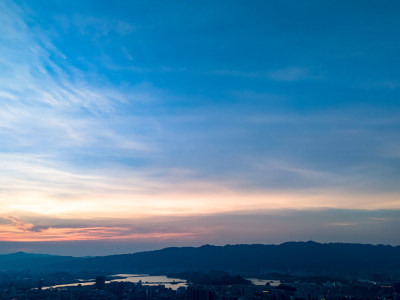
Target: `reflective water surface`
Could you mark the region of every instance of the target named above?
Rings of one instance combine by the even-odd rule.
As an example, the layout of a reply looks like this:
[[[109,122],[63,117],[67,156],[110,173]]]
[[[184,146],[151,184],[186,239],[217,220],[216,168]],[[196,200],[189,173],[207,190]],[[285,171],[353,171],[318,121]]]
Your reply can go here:
[[[145,274],[117,274],[109,277],[117,277],[106,282],[106,283],[115,282],[127,282],[138,283],[140,282],[144,285],[165,285],[166,288],[170,288],[174,290],[178,289],[180,287],[188,285],[186,281],[182,279],[176,278],[169,278],[163,275],[153,276]],[[245,278],[255,285],[264,285],[268,283],[272,286],[278,286],[281,282],[278,280],[270,280],[254,278]],[[76,283],[56,285],[51,287],[45,287],[48,288],[60,288],[65,287],[83,285],[81,286],[94,285],[95,283],[95,278],[87,281],[81,281]],[[122,276],[124,278],[118,278]]]
[[[174,290],[182,286],[187,286],[186,280],[175,278],[169,278],[165,276],[161,275],[156,276],[152,276],[145,274],[117,274],[109,277],[116,277],[116,278],[106,281],[106,283],[115,282],[127,282],[138,283],[141,281],[143,285],[165,285],[166,288],[170,288]],[[81,286],[94,285],[95,283],[95,278],[87,281],[81,281],[76,283],[56,285],[49,287],[45,288],[60,288],[65,287],[83,285]],[[125,277],[123,278],[118,278],[119,277]]]
[[[252,284],[257,285],[267,285],[265,284],[270,283],[271,286],[277,286],[282,283],[278,280],[263,279],[253,278],[244,278],[246,279],[250,281],[251,281]]]

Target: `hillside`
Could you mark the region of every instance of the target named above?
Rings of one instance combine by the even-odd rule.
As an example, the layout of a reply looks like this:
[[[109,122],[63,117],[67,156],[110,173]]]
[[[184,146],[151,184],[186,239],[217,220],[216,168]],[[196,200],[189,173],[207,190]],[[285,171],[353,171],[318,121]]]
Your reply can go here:
[[[36,254],[20,252],[16,253],[8,254],[4,254],[0,255],[0,270],[23,270],[40,271],[48,268],[49,265],[56,264],[61,264],[78,259],[76,257],[68,256],[61,256],[41,254]]]
[[[236,245],[216,246],[206,245],[199,247],[184,247],[180,248],[174,247],[153,251],[141,252],[130,254],[85,258],[79,258],[52,256],[24,256],[19,260],[13,258],[14,266],[20,266],[23,260],[27,269],[31,266],[41,270],[90,271],[104,271],[129,273],[174,272],[193,270],[222,270],[230,272],[298,271],[321,271],[340,272],[363,271],[391,271],[400,270],[400,247],[377,245],[335,243],[323,244],[312,242],[290,242],[277,245]],[[11,254],[4,258],[3,254],[0,258],[0,268],[7,269],[5,265],[12,269]]]

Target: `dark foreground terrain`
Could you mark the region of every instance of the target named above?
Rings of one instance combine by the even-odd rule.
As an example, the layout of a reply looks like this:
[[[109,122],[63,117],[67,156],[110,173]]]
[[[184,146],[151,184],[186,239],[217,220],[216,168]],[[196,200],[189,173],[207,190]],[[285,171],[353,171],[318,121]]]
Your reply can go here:
[[[151,284],[147,282],[125,282],[122,275],[110,283],[109,280],[115,277],[104,274],[96,275],[89,272],[79,273],[68,273],[64,272],[33,274],[2,271],[0,275],[0,299],[32,300],[45,299],[63,299],[75,300],[79,299],[124,300],[180,299],[195,300],[215,300],[264,299],[268,300],[319,299],[333,300],[344,299],[391,299],[395,300],[400,298],[400,274],[370,273],[357,276],[346,276],[338,278],[327,275],[284,273],[265,273],[265,277],[271,276],[271,280],[263,281],[258,280],[255,285],[237,275],[232,275],[222,271],[203,272],[199,271],[191,271],[173,275],[187,277],[188,282],[184,283],[174,281],[170,284]],[[81,282],[82,278],[95,278],[88,282]],[[75,282],[72,286],[60,286],[60,284]]]

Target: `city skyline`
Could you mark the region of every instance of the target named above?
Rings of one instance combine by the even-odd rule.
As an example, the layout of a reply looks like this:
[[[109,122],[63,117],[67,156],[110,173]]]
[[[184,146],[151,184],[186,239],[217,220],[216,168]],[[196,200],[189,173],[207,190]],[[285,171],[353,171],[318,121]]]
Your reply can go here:
[[[399,3],[395,1],[376,2],[266,1],[203,1],[199,2],[173,1],[18,1],[0,0],[0,242],[2,253],[20,251],[63,254],[100,255],[158,249],[168,246],[198,246],[203,244],[280,243],[287,241],[347,242],[400,245],[400,142]]]

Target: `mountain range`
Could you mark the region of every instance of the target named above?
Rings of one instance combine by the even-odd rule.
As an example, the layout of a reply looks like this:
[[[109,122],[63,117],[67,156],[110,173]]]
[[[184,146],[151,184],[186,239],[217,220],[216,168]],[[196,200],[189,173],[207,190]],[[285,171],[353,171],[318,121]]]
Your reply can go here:
[[[118,273],[159,273],[178,272],[192,270],[221,270],[229,272],[244,273],[305,271],[314,272],[344,272],[367,271],[375,272],[400,271],[400,246],[339,243],[329,243],[323,244],[310,241],[308,242],[289,242],[278,245],[248,244],[219,246],[206,245],[199,247],[172,247],[159,250],[140,252],[129,254],[89,257],[79,257],[32,254],[20,252],[0,255],[0,269],[13,271],[22,270],[43,272],[48,271],[67,271],[71,272],[84,271],[96,271]]]

